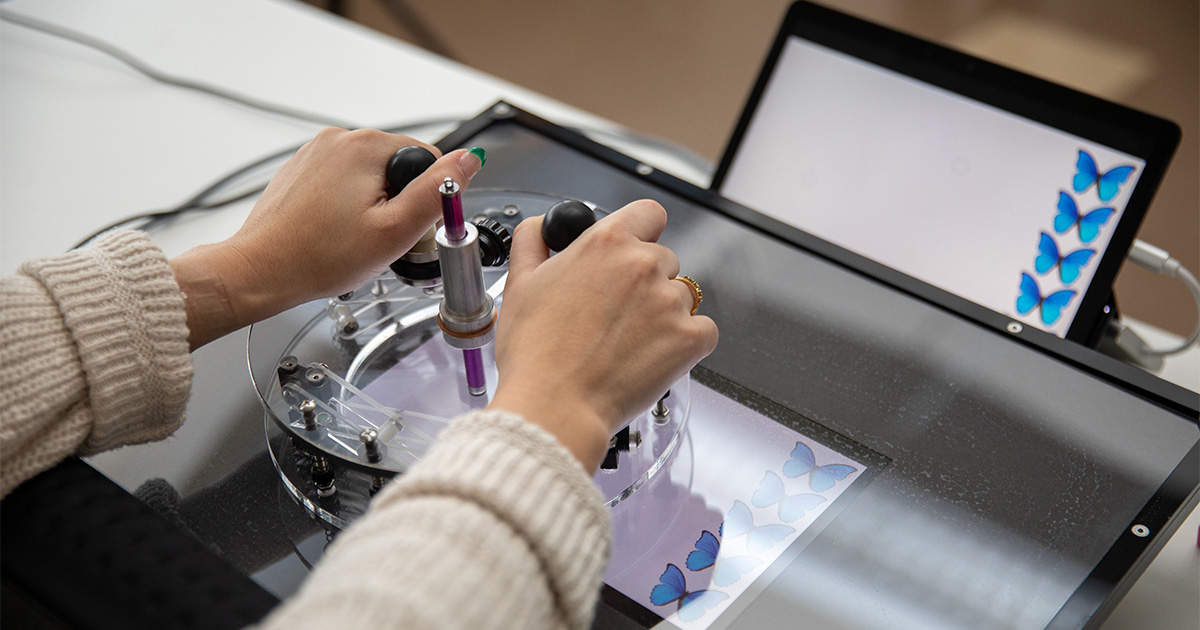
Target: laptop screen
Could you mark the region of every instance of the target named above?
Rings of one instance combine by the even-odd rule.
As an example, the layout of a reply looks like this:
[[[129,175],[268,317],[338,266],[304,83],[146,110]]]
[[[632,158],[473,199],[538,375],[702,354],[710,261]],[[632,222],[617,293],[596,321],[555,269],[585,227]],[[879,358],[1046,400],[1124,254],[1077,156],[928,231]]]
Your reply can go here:
[[[971,96],[970,90],[948,89],[914,75],[889,53],[888,46],[903,51],[909,40],[877,46],[880,64],[849,44],[853,36],[824,37],[855,54],[803,37],[803,28],[789,19],[744,117],[714,185],[722,195],[778,221],[1025,324],[1065,338],[1077,321],[1085,296],[1093,292],[1088,311],[1098,311],[1109,298],[1111,282],[1141,220],[1144,207],[1126,222],[1124,214],[1148,164],[1142,157]],[[937,76],[937,60],[918,63]],[[1115,246],[1107,268],[1101,269],[1110,245]],[[1087,312],[1089,324],[1095,323],[1097,312]]]

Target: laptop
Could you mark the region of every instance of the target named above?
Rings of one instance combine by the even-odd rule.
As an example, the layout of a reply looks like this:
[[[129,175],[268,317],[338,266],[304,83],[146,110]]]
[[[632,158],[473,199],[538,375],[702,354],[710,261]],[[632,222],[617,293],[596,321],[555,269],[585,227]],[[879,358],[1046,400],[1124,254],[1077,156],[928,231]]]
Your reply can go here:
[[[763,214],[763,227],[784,238],[817,245],[844,263],[1012,334],[1030,328],[1088,345],[1097,344],[1111,313],[1112,284],[1180,139],[1176,124],[807,2],[796,2],[790,9],[714,176],[712,190]]]

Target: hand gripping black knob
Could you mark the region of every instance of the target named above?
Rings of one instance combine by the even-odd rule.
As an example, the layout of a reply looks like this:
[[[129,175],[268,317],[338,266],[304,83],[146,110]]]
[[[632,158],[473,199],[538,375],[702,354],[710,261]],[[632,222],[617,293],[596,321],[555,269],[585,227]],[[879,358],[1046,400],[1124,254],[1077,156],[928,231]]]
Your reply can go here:
[[[507,262],[511,248],[512,238],[511,234],[507,228],[495,220],[483,218],[473,222],[478,231],[482,265],[487,266],[499,266]]]
[[[413,145],[399,149],[390,159],[384,173],[388,184],[388,198],[395,197],[410,183],[436,162],[435,156],[428,150],[420,146]],[[426,258],[414,259],[411,251],[389,265],[393,272],[404,282],[421,286],[431,286],[439,281],[441,273],[435,249],[431,259]],[[432,243],[428,243],[428,248],[432,249]]]
[[[420,146],[412,145],[399,150],[390,158],[386,171],[386,177],[389,189],[388,193],[389,197],[393,197],[401,192],[404,187],[423,173],[436,162],[435,156],[428,150]]]
[[[585,204],[575,200],[564,200],[551,207],[544,216],[541,229],[541,234],[546,245],[553,251],[562,251],[589,227],[596,223],[594,212]]]

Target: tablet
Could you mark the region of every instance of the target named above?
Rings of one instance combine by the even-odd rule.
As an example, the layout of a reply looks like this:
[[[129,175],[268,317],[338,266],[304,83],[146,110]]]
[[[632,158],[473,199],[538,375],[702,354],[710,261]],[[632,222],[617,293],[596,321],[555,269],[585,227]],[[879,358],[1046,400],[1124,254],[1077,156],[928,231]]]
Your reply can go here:
[[[806,2],[796,2],[789,11],[713,180],[714,191],[764,214],[772,231],[786,237],[801,231],[863,259],[901,275],[901,284],[922,283],[937,290],[918,290],[942,304],[972,303],[1004,316],[1003,325],[1031,326],[1087,345],[1099,340],[1114,279],[1180,138],[1178,126],[1166,121]]]

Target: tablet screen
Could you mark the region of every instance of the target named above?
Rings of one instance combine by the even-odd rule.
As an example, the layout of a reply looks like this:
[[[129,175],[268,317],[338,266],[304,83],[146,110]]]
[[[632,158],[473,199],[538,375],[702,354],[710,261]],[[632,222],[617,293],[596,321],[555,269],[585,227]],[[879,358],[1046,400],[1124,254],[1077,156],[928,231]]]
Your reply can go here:
[[[777,220],[1031,326],[1065,337],[1146,163],[1142,159],[793,35],[787,38],[722,183],[720,193]]]

